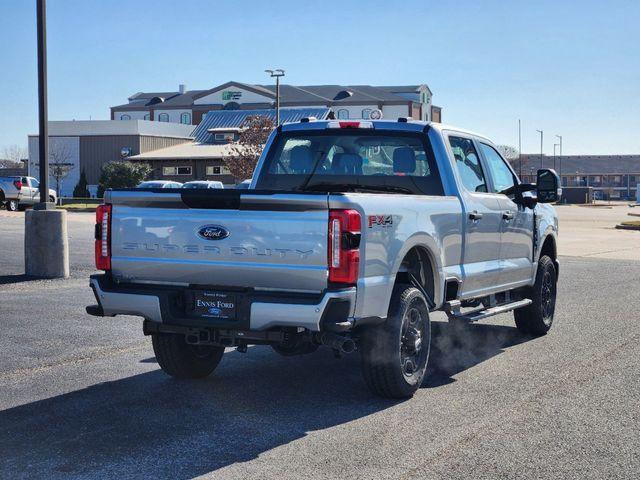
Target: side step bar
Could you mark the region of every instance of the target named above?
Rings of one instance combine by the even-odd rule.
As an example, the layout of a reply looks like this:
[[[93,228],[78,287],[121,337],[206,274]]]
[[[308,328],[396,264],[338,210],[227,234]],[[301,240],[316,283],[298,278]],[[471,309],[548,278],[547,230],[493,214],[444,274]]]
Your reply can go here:
[[[470,311],[471,312],[461,313],[460,310],[461,306],[459,300],[450,301],[445,304],[445,310],[450,320],[452,319],[473,322],[492,316],[507,312],[530,305],[533,301],[530,299],[523,299],[517,301],[501,304],[487,308],[483,308]]]

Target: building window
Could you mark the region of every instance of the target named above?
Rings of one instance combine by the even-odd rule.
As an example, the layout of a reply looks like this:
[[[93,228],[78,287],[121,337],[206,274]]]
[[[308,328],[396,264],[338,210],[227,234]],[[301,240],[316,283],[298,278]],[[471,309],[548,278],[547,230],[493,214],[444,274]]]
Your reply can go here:
[[[148,113],[144,115],[143,119],[146,120],[150,120],[150,113],[149,115]]]
[[[349,111],[346,109],[339,109],[337,113],[337,118],[340,119],[349,119]]]
[[[206,169],[206,176],[221,175],[231,175],[231,173],[227,166],[207,166]]]
[[[122,116],[121,114],[120,120],[131,120],[131,116],[127,114],[123,114]]]
[[[190,123],[191,125],[191,114],[186,112],[184,113],[182,113],[180,119],[180,123],[189,125]]]
[[[365,119],[369,119],[372,110],[368,108],[362,110],[362,118]]]
[[[234,134],[232,133],[215,133],[214,136],[214,140],[217,142],[233,142],[234,140]]]
[[[163,176],[177,176],[175,175],[181,176],[192,175],[192,166],[174,166],[172,167],[163,167]]]
[[[169,122],[169,115],[166,113],[162,113],[158,115],[158,121],[163,122]]]

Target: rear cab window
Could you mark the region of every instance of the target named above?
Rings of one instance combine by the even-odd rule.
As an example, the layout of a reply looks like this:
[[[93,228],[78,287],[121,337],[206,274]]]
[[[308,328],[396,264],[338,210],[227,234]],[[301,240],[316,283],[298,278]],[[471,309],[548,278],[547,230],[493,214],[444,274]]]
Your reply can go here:
[[[257,189],[290,191],[313,190],[320,191],[325,188],[330,191],[350,190],[357,191],[359,187],[382,188],[388,187],[399,192],[427,195],[444,195],[443,187],[432,150],[426,135],[418,132],[381,131],[361,129],[328,129],[324,130],[282,132],[277,136],[268,153],[256,183]]]

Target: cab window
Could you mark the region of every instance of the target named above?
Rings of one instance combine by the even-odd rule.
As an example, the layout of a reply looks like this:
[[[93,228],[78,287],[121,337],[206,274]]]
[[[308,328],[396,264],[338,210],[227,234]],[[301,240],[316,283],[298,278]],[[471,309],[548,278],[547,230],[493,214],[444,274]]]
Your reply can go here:
[[[504,160],[496,150],[489,145],[480,142],[480,148],[486,160],[488,170],[492,180],[493,186],[492,191],[498,193],[502,192],[514,186],[516,182],[515,176]]]

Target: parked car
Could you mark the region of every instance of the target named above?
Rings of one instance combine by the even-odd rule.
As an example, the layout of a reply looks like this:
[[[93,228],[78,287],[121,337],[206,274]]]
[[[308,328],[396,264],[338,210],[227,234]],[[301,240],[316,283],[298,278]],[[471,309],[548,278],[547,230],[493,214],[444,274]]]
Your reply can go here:
[[[19,176],[13,176],[9,177],[0,177],[0,205],[4,204],[7,210],[12,211],[23,210],[28,207],[40,202],[39,181],[33,177]],[[56,193],[53,189],[49,189],[49,201],[56,204],[57,198]]]
[[[244,352],[250,344],[270,344],[281,355],[306,354],[325,344],[341,355],[359,349],[364,379],[373,392],[385,397],[402,398],[412,396],[422,383],[427,367],[431,341],[430,311],[443,310],[451,322],[466,323],[513,310],[517,329],[532,335],[544,335],[553,324],[559,266],[556,246],[559,220],[551,203],[560,199],[559,177],[553,170],[539,169],[537,184],[524,184],[487,137],[444,125],[401,119],[397,121],[308,121],[280,126],[269,138],[257,166],[252,190],[164,193],[141,197],[132,191],[106,191],[104,204],[97,209],[96,267],[106,273],[91,276],[90,283],[98,303],[86,309],[95,316],[136,315],[144,318],[143,332],[151,337],[158,364],[170,376],[192,378],[207,377],[218,365],[227,346]],[[166,232],[161,236],[148,234],[151,230]]]
[[[246,179],[236,185],[236,189],[247,189],[250,187],[252,180],[253,179]]]
[[[182,188],[193,189],[224,189],[223,183],[219,181],[191,181],[183,184]]]
[[[145,181],[139,184],[136,188],[150,189],[167,188],[182,188],[183,184],[179,182],[158,180],[151,181]]]

